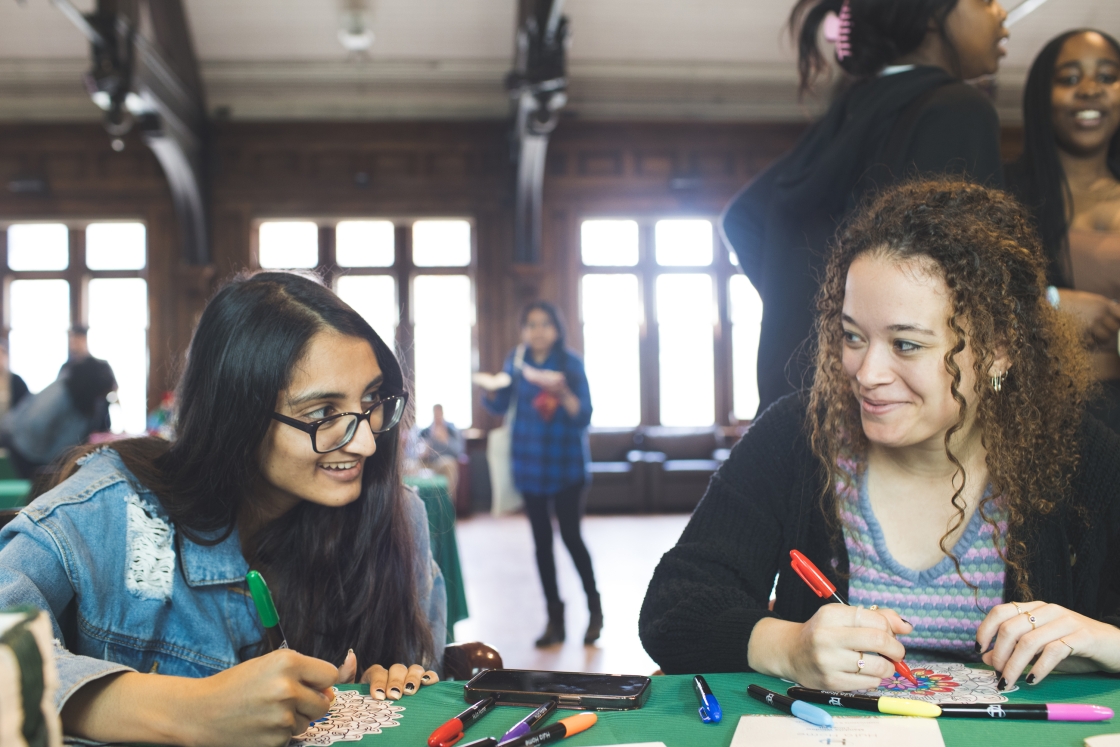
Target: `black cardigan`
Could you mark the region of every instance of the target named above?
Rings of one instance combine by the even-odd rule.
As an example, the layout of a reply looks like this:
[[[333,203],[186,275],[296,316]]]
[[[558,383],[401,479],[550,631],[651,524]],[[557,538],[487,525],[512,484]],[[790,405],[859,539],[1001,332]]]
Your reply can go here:
[[[762,410],[786,394],[800,389],[810,365],[802,346],[812,327],[815,296],[833,234],[866,194],[913,175],[964,174],[987,186],[1003,187],[998,118],[994,108],[982,93],[935,67],[919,67],[909,71],[873,78],[854,85],[805,133],[793,150],[765,171],[731,200],[721,220],[721,230],[765,304],[758,354],[758,382]]]
[[[748,671],[748,644],[754,625],[765,616],[804,623],[829,599],[819,599],[789,566],[789,550],[798,549],[810,558],[846,596],[848,557],[842,541],[833,542],[819,501],[825,473],[812,453],[804,427],[805,407],[799,395],[787,395],[768,409],[747,432],[712,479],[708,489],[675,547],[663,556],[651,580],[640,615],[639,632],[645,649],[666,673]],[[1120,437],[1087,415],[1078,434],[1081,458],[1070,501],[1065,501],[1056,513],[1028,527],[1029,569],[1034,597],[1116,625],[1120,619]],[[1009,571],[1003,599],[1014,600],[1015,579]],[[1090,520],[1086,528],[1072,510],[1074,504],[1084,507]],[[776,573],[778,578],[774,611],[767,608]],[[841,574],[833,572],[833,557]]]

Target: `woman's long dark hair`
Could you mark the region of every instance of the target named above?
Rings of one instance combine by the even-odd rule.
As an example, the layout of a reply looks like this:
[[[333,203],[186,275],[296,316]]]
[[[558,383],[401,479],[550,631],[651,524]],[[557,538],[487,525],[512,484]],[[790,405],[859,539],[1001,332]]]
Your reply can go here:
[[[326,329],[370,342],[384,377],[382,392],[403,393],[406,387],[398,360],[367,322],[317,280],[295,273],[265,272],[239,275],[221,289],[207,305],[196,328],[178,391],[177,436],[170,445],[157,439],[136,439],[112,444],[136,479],[159,497],[181,535],[202,543],[214,543],[231,534],[244,510],[253,511],[253,492],[261,478],[259,449],[269,429],[279,394],[289,386],[292,373],[315,334]],[[435,645],[417,587],[418,570],[415,558],[416,541],[407,515],[400,469],[400,434],[407,423],[378,437],[376,453],[365,461],[361,498],[343,507],[325,507],[305,501],[256,532],[246,561],[262,572],[272,589],[291,648],[339,664],[352,646],[362,667],[400,662],[434,664]],[[61,470],[58,479],[65,478],[72,468]]]
[[[1052,119],[1052,95],[1055,66],[1064,44],[1072,37],[1087,33],[1098,33],[1120,54],[1120,42],[1106,33],[1092,29],[1076,29],[1062,34],[1051,40],[1037,56],[1030,69],[1023,96],[1024,130],[1024,149],[1022,155],[1006,169],[1009,187],[1031,212],[1037,225],[1048,262],[1048,278],[1051,284],[1072,288],[1073,281],[1068,242],[1068,230],[1072,212],[1072,197],[1064,170],[1061,165]],[[1108,165],[1114,176],[1120,180],[1120,129],[1112,138],[1108,153]]]
[[[572,372],[569,371],[566,341],[566,328],[556,306],[549,302],[542,300],[535,300],[526,305],[522,310],[520,318],[520,327],[524,328],[527,324],[530,313],[535,310],[540,311],[546,314],[557,331],[557,338],[553,345],[552,351],[558,355],[558,370],[564,374],[569,387],[575,390],[578,385]]]
[[[850,55],[839,61],[840,66],[851,75],[861,78],[874,76],[897,59],[917,49],[927,34],[930,20],[934,21],[944,38],[944,21],[959,0],[848,0],[851,15],[850,28]],[[798,0],[789,17],[789,27],[798,49],[798,65],[801,92],[806,91],[817,77],[828,68],[828,63],[817,44],[820,28],[829,12],[840,14],[845,0]]]

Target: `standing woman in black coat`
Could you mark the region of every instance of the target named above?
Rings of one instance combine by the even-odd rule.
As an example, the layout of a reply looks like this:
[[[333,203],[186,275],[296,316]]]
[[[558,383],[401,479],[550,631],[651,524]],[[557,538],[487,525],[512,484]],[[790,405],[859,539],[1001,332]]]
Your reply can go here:
[[[802,349],[812,326],[813,302],[831,238],[865,193],[917,174],[959,174],[988,186],[1003,187],[997,114],[986,96],[962,81],[997,72],[1006,32],[1006,13],[996,0],[799,0],[791,13],[790,30],[798,44],[801,87],[803,93],[828,66],[816,40],[823,24],[826,36],[836,38],[836,60],[853,81],[790,152],[744,188],[728,205],[720,222],[725,242],[733,249],[764,304],[758,363],[760,412],[777,399],[808,384],[809,362]]]

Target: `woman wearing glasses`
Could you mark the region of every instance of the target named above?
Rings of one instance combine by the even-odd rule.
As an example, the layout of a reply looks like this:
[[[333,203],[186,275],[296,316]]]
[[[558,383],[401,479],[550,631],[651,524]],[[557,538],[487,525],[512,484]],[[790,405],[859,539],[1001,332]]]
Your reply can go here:
[[[150,438],[118,442],[63,465],[51,490],[38,498],[0,533],[0,608],[30,604],[49,611],[55,622],[60,687],[57,698],[66,733],[100,741],[181,744],[282,745],[328,711],[331,685],[362,673],[376,697],[399,698],[437,680],[434,671],[446,635],[443,579],[431,559],[424,506],[400,483],[398,424],[408,402],[401,369],[389,348],[361,317],[315,280],[289,273],[263,273],[233,280],[211,300],[198,323],[179,390],[178,436],[170,443]],[[289,649],[264,654],[264,633],[243,579],[250,568],[260,571],[271,587]]]

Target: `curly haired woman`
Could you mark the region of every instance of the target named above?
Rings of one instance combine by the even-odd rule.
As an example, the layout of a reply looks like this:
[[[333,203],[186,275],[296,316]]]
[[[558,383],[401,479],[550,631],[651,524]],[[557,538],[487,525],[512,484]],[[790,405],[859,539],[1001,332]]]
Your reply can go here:
[[[1075,332],[1045,300],[1044,260],[1027,214],[1005,194],[956,180],[906,184],[879,197],[852,220],[831,256],[818,299],[816,376],[811,392],[786,396],[763,413],[720,469],[677,544],[661,561],[649,586],[639,627],[644,647],[666,672],[755,670],[831,691],[874,687],[894,669],[887,657],[982,659],[1001,673],[1000,688],[1015,682],[1035,659],[1026,682],[1035,684],[1052,671],[1120,671],[1120,499],[1120,437],[1083,412],[1091,376]],[[848,607],[819,599],[788,566],[789,550],[798,548],[828,575],[852,604]]]

